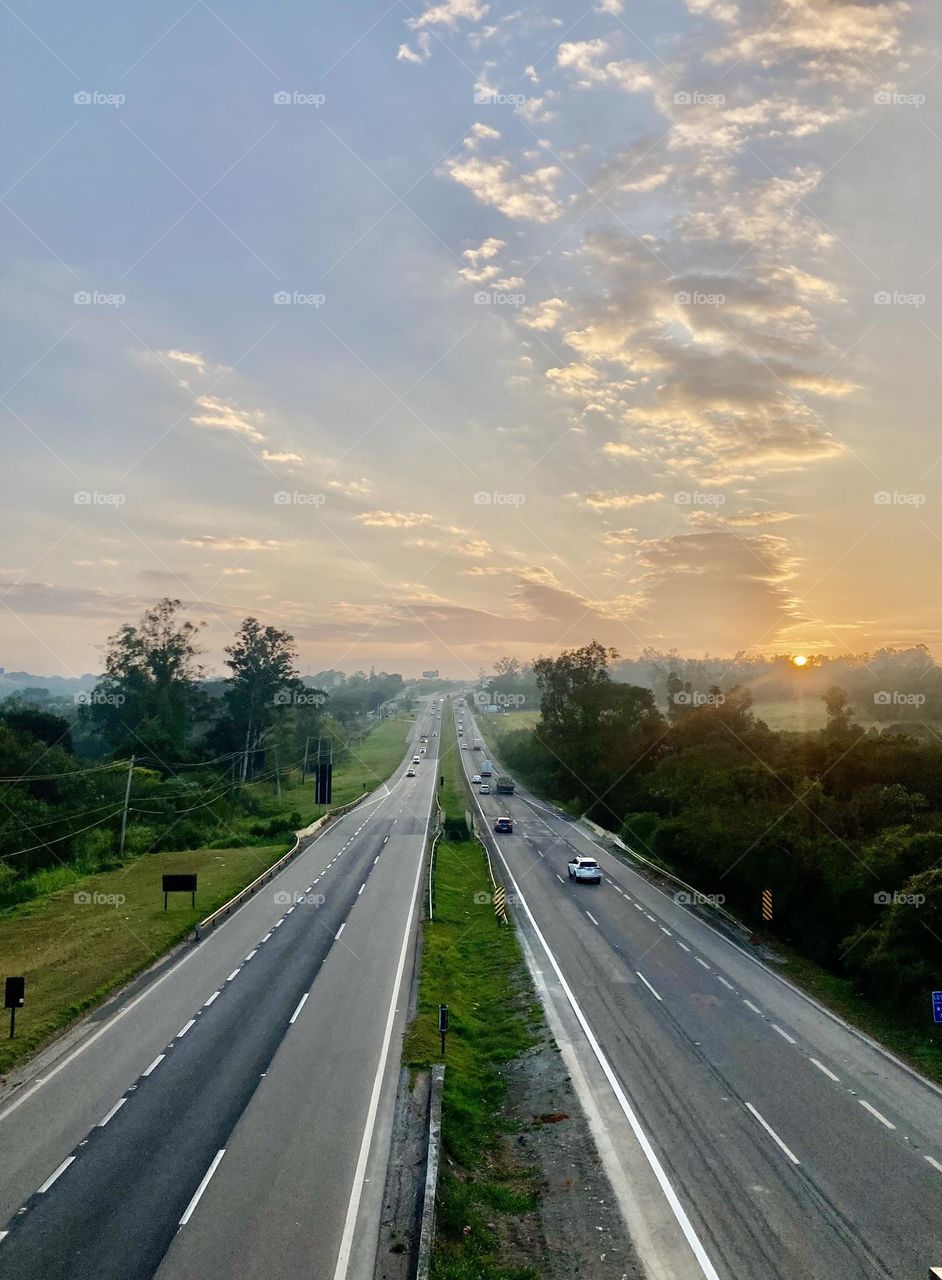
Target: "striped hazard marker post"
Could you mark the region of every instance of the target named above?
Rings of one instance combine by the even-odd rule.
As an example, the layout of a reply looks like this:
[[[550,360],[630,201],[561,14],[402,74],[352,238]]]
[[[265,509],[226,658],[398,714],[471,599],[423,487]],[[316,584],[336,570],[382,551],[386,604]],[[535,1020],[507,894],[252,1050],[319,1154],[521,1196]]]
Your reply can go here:
[[[773,898],[771,889],[764,889],[762,892],[762,917],[763,921],[768,922],[772,920],[773,916]]]
[[[494,906],[495,914],[499,921],[507,923],[506,898],[506,890],[503,886],[497,885],[494,891]]]

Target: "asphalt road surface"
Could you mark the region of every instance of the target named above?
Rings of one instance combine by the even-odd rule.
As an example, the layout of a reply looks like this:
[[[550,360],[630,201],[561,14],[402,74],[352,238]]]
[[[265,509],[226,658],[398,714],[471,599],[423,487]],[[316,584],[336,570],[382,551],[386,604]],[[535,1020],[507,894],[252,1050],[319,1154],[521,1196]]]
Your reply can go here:
[[[0,1277],[21,1280],[133,1280],[160,1277],[371,1276],[412,960],[425,838],[437,779],[435,736],[414,778],[406,778],[406,761],[389,782],[325,832],[215,933],[152,974],[57,1059],[44,1062],[40,1076],[23,1084],[0,1108]],[[423,705],[413,737],[434,728]]]
[[[722,1280],[864,1280],[871,1277],[916,1278],[942,1262],[942,1093],[834,1018],[673,897],[657,888],[599,842],[590,830],[526,794],[481,796],[472,788],[487,824],[491,849],[515,902],[513,908],[554,1025],[633,1234],[652,1276],[718,1277]],[[575,852],[598,858],[603,875],[599,886],[569,882],[566,865]],[[512,836],[494,836],[494,819],[505,812],[516,820]],[[463,710],[465,742],[481,735],[469,710]],[[460,751],[469,777],[485,752]]]

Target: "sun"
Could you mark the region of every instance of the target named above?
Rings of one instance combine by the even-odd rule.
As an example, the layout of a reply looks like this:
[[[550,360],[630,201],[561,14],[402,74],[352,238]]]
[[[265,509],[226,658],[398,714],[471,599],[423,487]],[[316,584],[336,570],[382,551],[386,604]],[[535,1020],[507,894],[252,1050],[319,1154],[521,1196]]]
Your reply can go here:
[[[790,658],[793,665],[800,668],[806,666],[810,659],[805,655],[795,655]]]

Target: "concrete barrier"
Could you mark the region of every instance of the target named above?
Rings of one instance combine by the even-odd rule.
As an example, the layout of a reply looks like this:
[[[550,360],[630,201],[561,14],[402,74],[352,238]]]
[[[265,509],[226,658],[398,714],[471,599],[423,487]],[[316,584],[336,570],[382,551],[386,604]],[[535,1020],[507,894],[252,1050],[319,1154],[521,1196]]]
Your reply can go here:
[[[432,1071],[429,1116],[428,1154],[416,1273],[416,1280],[428,1280],[431,1264],[435,1225],[435,1205],[441,1150],[441,1124],[443,1083],[445,1071],[445,1064],[433,1064]]]

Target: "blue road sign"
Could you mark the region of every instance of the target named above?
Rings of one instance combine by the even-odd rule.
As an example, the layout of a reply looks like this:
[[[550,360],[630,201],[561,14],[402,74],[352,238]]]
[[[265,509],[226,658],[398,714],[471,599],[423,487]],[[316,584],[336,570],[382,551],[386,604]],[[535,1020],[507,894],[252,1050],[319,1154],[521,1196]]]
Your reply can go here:
[[[938,1024],[942,1024],[942,991],[934,991],[932,994],[932,999],[934,1022]]]

